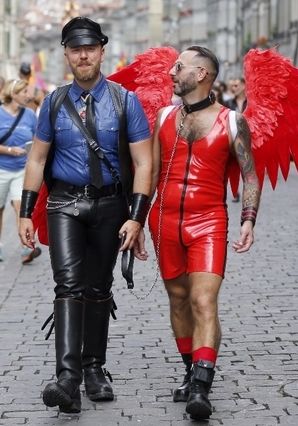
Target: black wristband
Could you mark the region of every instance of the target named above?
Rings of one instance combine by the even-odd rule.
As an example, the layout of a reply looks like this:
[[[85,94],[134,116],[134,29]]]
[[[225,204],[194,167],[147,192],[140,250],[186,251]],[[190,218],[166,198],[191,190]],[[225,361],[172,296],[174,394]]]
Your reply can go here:
[[[38,197],[38,192],[37,192],[30,190],[25,190],[25,188],[22,192],[21,204],[20,209],[20,218],[31,218],[32,213]]]
[[[136,221],[140,223],[142,227],[144,226],[148,212],[150,207],[149,198],[147,195],[140,193],[133,193],[132,198],[132,205],[131,210],[130,219]]]

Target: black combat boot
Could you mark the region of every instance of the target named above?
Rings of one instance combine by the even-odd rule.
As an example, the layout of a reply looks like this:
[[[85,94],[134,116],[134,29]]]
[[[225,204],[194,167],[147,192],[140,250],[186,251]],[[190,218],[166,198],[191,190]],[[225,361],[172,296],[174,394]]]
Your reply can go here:
[[[183,383],[176,389],[174,390],[173,399],[174,402],[186,402],[188,398],[189,394],[192,366],[192,354],[181,354],[184,363],[186,367],[185,369],[186,373],[184,377]]]
[[[43,400],[46,406],[50,407],[59,406],[61,412],[70,413],[79,413],[81,409],[80,385],[82,381],[81,349],[82,345],[83,327],[83,312],[84,304],[78,300],[69,298],[67,299],[55,299],[54,304],[55,345],[56,353],[56,368],[57,382],[48,384],[43,393]]]
[[[189,413],[192,419],[199,420],[208,419],[212,413],[212,407],[210,402],[208,396],[213,380],[215,372],[214,369],[214,364],[208,361],[201,360],[193,364],[193,370],[190,387],[190,392],[186,407],[186,412]]]
[[[95,401],[108,401],[114,399],[113,389],[106,379],[107,376],[112,383],[112,376],[102,367],[106,361],[106,354],[110,314],[113,307],[113,296],[111,295],[106,299],[96,301],[85,299],[84,339],[84,343],[82,356],[82,360],[86,393],[90,400]]]

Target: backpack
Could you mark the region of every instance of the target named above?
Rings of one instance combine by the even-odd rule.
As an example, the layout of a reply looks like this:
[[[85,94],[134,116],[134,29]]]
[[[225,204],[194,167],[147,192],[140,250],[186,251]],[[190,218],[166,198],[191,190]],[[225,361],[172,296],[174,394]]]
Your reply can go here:
[[[118,148],[120,168],[120,173],[122,186],[125,193],[130,194],[132,190],[133,183],[132,162],[129,149],[129,145],[127,140],[126,103],[128,91],[125,91],[125,96],[123,101],[121,94],[121,85],[110,81],[106,79],[113,104],[119,119],[119,127]],[[53,129],[59,111],[72,84],[68,84],[63,86],[59,86],[50,96],[50,122]],[[54,136],[53,138],[44,169],[44,179],[49,192],[53,184],[53,180],[51,174],[51,165],[54,157],[55,143]]]

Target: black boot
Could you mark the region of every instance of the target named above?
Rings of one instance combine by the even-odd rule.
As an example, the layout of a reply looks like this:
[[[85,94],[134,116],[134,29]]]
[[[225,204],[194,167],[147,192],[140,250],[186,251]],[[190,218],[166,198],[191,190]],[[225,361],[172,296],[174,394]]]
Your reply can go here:
[[[188,398],[189,394],[190,384],[191,379],[192,361],[192,355],[190,354],[181,354],[184,363],[186,367],[185,369],[186,373],[184,377],[183,383],[176,389],[174,390],[173,399],[174,402],[186,402]]]
[[[208,419],[212,413],[212,407],[210,402],[208,398],[208,394],[211,388],[215,372],[213,367],[213,363],[206,361],[199,361],[193,364],[193,372],[191,380],[190,390],[190,394],[187,403],[186,408],[186,412],[189,413],[192,419],[199,420]]]
[[[56,352],[56,368],[57,382],[48,384],[43,393],[43,400],[46,406],[50,407],[59,406],[61,412],[70,413],[79,413],[81,408],[80,385],[82,381],[81,349],[82,345],[83,327],[83,312],[84,304],[80,301],[69,298],[67,299],[55,299],[54,304],[55,344]]]
[[[84,339],[84,344],[82,358],[85,386],[87,396],[93,401],[108,401],[114,399],[113,389],[106,379],[106,375],[112,381],[111,375],[102,367],[106,361],[106,354],[110,314],[113,306],[113,297],[111,294],[107,299],[96,301],[85,299]]]

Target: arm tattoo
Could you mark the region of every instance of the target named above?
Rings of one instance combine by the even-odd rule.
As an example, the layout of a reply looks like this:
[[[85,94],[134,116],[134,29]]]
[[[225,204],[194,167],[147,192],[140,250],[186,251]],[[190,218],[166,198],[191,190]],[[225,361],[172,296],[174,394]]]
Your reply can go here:
[[[243,181],[243,202],[241,220],[241,225],[245,220],[249,220],[255,223],[260,197],[260,188],[254,165],[254,161],[251,150],[251,140],[249,127],[245,119],[242,115],[237,115],[237,125],[238,131],[237,136],[233,144],[234,151],[240,168]]]

